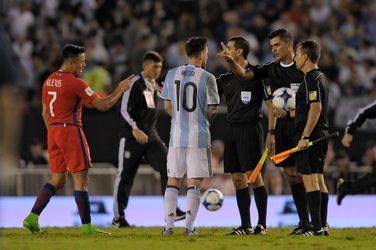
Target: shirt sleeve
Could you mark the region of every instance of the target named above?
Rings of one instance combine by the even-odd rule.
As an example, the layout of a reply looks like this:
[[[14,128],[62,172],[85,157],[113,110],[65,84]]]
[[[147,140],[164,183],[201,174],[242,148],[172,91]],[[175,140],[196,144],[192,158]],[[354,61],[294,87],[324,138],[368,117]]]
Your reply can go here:
[[[220,96],[223,95],[224,91],[224,85],[226,81],[226,78],[227,74],[221,74],[216,80],[217,85],[218,93]]]
[[[47,93],[45,92],[47,92],[45,88],[45,82],[43,83],[42,92],[42,103],[47,105],[48,103],[47,97]]]
[[[206,88],[207,104],[208,105],[218,105],[220,104],[220,100],[218,92],[217,85],[215,77],[211,74],[208,75],[208,76]]]
[[[309,76],[305,76],[306,92],[307,103],[322,102],[321,92],[322,90],[322,86],[319,80],[312,77],[308,75]]]
[[[84,102],[89,103],[94,100],[97,96],[97,94],[93,91],[91,89],[88,84],[84,81],[78,78],[77,77],[71,87],[72,91],[84,101]]]
[[[374,102],[359,110],[353,120],[348,121],[347,125],[346,126],[345,133],[353,134],[356,132],[357,128],[361,127],[366,120],[368,119],[372,119],[376,118],[376,101],[374,101]]]
[[[264,92],[263,90],[263,97],[265,101],[267,100],[271,100],[272,98],[272,92],[269,79],[264,79],[263,81],[262,79],[263,88]]]
[[[269,69],[271,66],[271,64],[264,64],[262,65],[258,65],[252,68],[252,69],[254,73],[254,79],[257,80],[261,80],[265,79],[269,77]]]
[[[171,83],[170,84],[171,78],[171,72],[170,70],[166,76],[165,81],[163,85],[162,91],[160,95],[160,98],[166,100],[171,100],[171,94],[169,90],[169,87]]]

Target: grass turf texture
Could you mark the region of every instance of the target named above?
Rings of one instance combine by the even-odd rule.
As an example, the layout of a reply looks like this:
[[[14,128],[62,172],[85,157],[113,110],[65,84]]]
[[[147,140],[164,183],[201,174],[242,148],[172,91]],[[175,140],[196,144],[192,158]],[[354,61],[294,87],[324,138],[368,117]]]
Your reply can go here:
[[[306,249],[376,249],[376,228],[362,228],[330,229],[330,237],[319,237],[287,236],[292,230],[292,228],[273,228],[269,229],[268,235],[226,236],[224,234],[230,232],[231,228],[198,228],[200,236],[186,236],[182,234],[183,228],[176,228],[174,236],[160,236],[161,228],[128,228],[124,229],[104,228],[103,230],[113,233],[111,236],[103,235],[82,235],[79,228],[70,228],[42,228],[43,232],[40,234],[31,234],[27,229],[0,229],[1,238],[0,249],[21,249],[25,250],[30,249],[91,249],[104,249],[108,250],[117,249],[161,249],[165,250],[170,249],[176,249],[180,250],[189,249],[218,249],[222,250],[229,249]]]

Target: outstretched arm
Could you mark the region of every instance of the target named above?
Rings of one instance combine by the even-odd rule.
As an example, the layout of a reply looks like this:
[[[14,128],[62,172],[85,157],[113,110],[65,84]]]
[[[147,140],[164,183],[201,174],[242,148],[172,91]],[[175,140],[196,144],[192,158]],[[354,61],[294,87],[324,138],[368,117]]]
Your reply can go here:
[[[92,106],[97,109],[101,111],[106,111],[112,107],[117,101],[120,98],[124,91],[128,90],[131,86],[133,77],[135,76],[133,74],[128,77],[120,82],[118,86],[113,93],[108,96],[104,98],[97,96],[91,103]]]
[[[254,74],[253,70],[249,69],[245,69],[240,66],[234,59],[230,54],[225,45],[222,41],[221,43],[222,51],[217,54],[217,56],[225,59],[229,66],[232,72],[234,72],[234,74],[242,78],[247,79],[252,79],[254,78]]]
[[[376,118],[376,101],[374,101],[374,102],[359,110],[353,120],[351,120],[347,123],[344,136],[343,135],[342,142],[343,146],[348,147],[350,147],[351,143],[353,139],[353,134],[356,132],[357,128],[362,126],[364,122],[368,119],[372,119]]]

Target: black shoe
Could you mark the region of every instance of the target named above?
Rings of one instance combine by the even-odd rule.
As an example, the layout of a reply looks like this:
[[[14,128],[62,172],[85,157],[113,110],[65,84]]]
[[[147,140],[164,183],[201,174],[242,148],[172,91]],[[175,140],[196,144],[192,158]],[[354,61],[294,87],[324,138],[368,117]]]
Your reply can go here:
[[[225,235],[248,235],[253,234],[253,229],[251,228],[237,227],[239,228],[234,228],[233,231]]]
[[[176,211],[175,221],[184,220],[186,217],[186,212],[183,211],[179,208],[177,208]]]
[[[337,204],[340,205],[341,205],[343,199],[346,195],[345,190],[345,183],[344,179],[340,178],[337,182]]]
[[[259,224],[257,226],[253,228],[253,234],[256,235],[260,234],[261,235],[265,235],[267,234],[267,230],[263,225]]]
[[[294,230],[288,235],[292,236],[297,235],[301,235],[310,230],[311,229],[306,226],[304,226],[300,224],[298,226],[294,228]]]
[[[307,231],[302,234],[302,236],[325,236],[324,231],[322,229],[318,230],[315,230],[311,229]]]
[[[124,217],[121,217],[117,219],[115,218],[113,219],[112,224],[113,227],[118,228],[130,227],[130,225]]]
[[[325,227],[322,227],[322,229],[324,236],[329,236],[329,224],[327,223]]]

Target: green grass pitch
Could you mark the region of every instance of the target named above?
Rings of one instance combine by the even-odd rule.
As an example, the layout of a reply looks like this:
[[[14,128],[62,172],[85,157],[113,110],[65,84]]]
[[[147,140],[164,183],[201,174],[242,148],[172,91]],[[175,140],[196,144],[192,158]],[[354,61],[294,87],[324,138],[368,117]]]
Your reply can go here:
[[[82,250],[87,249],[91,250],[98,249],[112,250],[113,249],[145,249],[149,250],[160,249],[166,250],[169,249],[181,250],[188,249],[220,249],[218,250],[246,249],[250,250],[255,249],[301,249],[305,250],[312,249],[376,249],[376,228],[362,228],[330,229],[330,237],[320,237],[286,236],[293,228],[270,228],[268,235],[256,236],[252,235],[244,236],[224,236],[231,228],[197,228],[200,232],[200,236],[186,236],[182,234],[183,228],[176,228],[174,236],[160,236],[161,228],[127,228],[123,229],[105,228],[103,230],[111,232],[112,236],[100,235],[92,235],[88,236],[80,234],[80,228],[43,228],[42,234],[32,234],[28,231],[24,229],[0,229],[1,238],[0,249],[20,249],[24,250],[31,249],[52,249],[56,250],[61,249],[77,249]]]

